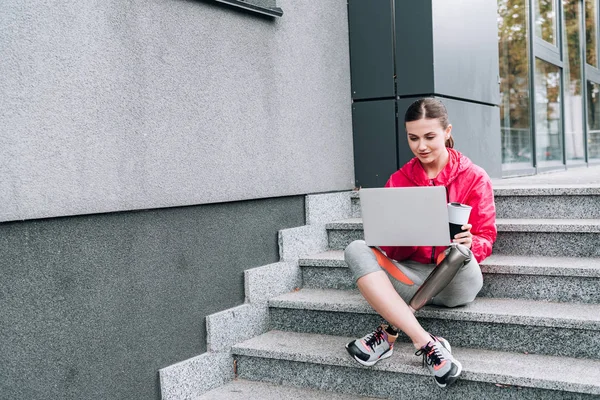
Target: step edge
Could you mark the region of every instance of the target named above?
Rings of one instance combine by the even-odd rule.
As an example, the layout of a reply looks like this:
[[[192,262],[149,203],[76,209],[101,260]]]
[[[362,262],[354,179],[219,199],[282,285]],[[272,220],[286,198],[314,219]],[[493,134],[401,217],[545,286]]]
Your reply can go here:
[[[367,368],[394,373],[430,376],[423,368],[398,362],[394,364],[378,364],[372,367],[364,367],[348,358],[347,354],[341,352],[339,357],[317,357],[313,355],[296,352],[290,346],[284,349],[278,348],[265,351],[245,342],[235,345],[231,350],[233,357],[238,356],[310,363],[338,367],[361,368]],[[526,375],[485,373],[478,371],[472,371],[466,366],[460,378],[476,382],[497,383],[533,388],[590,394],[600,394],[600,382],[596,385],[587,383],[581,383],[566,379],[562,380],[546,379]],[[329,335],[311,334],[303,334],[314,337],[315,342]],[[485,350],[487,352],[509,356],[516,353],[503,352],[499,351]],[[548,359],[560,360],[568,357],[550,356],[542,356]],[[590,361],[588,359],[580,359],[584,362]],[[453,346],[454,351],[460,349]],[[258,351],[262,355],[256,355]]]
[[[479,311],[471,311],[467,309],[438,308],[434,306],[427,306],[417,312],[417,318],[424,318],[457,321],[468,321],[486,323],[529,326],[584,330],[600,331],[600,312],[597,319],[553,317],[546,315],[529,315]],[[336,312],[352,314],[377,314],[364,299],[358,302],[334,300],[316,302],[304,299],[274,298],[268,302],[269,308],[278,309]],[[518,303],[530,306],[549,302],[535,300],[510,298],[511,302],[516,304],[518,310]],[[325,293],[338,290],[332,289],[309,289],[309,291]],[[571,304],[574,308],[583,306],[579,303],[561,303],[555,302],[564,308],[566,304]],[[600,311],[600,304],[586,303],[582,305],[589,308],[596,306]],[[476,298],[484,302],[492,298]],[[356,292],[356,290],[343,290],[343,292]],[[293,297],[294,293],[283,296]]]

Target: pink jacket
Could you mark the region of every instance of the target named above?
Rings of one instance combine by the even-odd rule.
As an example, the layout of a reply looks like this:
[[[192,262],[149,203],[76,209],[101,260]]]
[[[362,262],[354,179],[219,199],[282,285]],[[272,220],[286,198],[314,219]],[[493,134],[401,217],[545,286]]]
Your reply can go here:
[[[437,186],[446,186],[448,202],[458,202],[472,206],[469,222],[472,226],[473,241],[471,249],[479,263],[491,254],[493,244],[497,235],[495,220],[495,208],[492,185],[490,179],[485,171],[459,152],[448,147],[449,155],[448,163],[435,179],[429,179],[421,164],[416,157],[411,160],[391,176],[385,186],[390,187]],[[404,247],[380,246],[390,258],[400,261],[408,259],[422,263],[435,263],[439,254],[444,251],[446,247],[426,247],[422,246]]]

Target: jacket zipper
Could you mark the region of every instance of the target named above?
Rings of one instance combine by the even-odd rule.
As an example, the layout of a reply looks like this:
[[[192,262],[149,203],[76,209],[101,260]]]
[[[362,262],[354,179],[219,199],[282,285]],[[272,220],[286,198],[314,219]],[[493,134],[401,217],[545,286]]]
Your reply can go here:
[[[433,246],[432,249],[431,260],[431,264],[435,264],[435,246]],[[430,180],[431,186],[435,186],[435,183],[433,179]]]

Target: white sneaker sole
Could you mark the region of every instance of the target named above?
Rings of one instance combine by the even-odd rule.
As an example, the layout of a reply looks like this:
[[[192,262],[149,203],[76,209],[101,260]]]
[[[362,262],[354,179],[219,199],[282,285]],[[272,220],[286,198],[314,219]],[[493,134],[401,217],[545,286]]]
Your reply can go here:
[[[384,353],[381,357],[372,361],[364,361],[358,358],[357,356],[353,356],[354,359],[361,364],[365,366],[371,366],[375,364],[379,361],[390,357],[393,353],[393,348],[388,351],[389,352]],[[348,345],[345,345],[346,349],[347,349]]]
[[[441,384],[434,378],[434,380],[439,387],[444,388],[452,384],[457,380],[460,375],[462,371],[462,364],[454,359],[454,364],[458,367],[458,371],[453,375],[448,377],[446,381],[446,384]]]

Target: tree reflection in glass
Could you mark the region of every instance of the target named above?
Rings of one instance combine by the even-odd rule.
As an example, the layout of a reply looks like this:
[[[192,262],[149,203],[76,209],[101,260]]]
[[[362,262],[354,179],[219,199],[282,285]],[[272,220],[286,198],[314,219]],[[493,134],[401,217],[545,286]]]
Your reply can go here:
[[[587,90],[588,116],[587,120],[588,124],[588,154],[589,160],[596,160],[600,159],[600,85],[589,81],[587,83]]]
[[[524,168],[532,166],[531,148],[529,70],[529,64],[527,36],[527,0],[498,0],[498,9],[499,61],[501,102],[500,106],[502,145],[502,154],[503,170]]]
[[[560,104],[561,100],[560,87],[560,68],[542,60],[536,58],[535,63],[535,105],[536,149],[537,165],[541,167],[562,164],[561,127],[561,109]]]
[[[535,8],[535,26],[536,36],[537,36],[550,43],[556,45],[556,23],[555,0],[534,0]]]
[[[596,34],[597,30],[596,21],[596,4],[597,0],[585,0],[585,20],[586,42],[586,59],[587,63],[593,66],[597,66]]]

